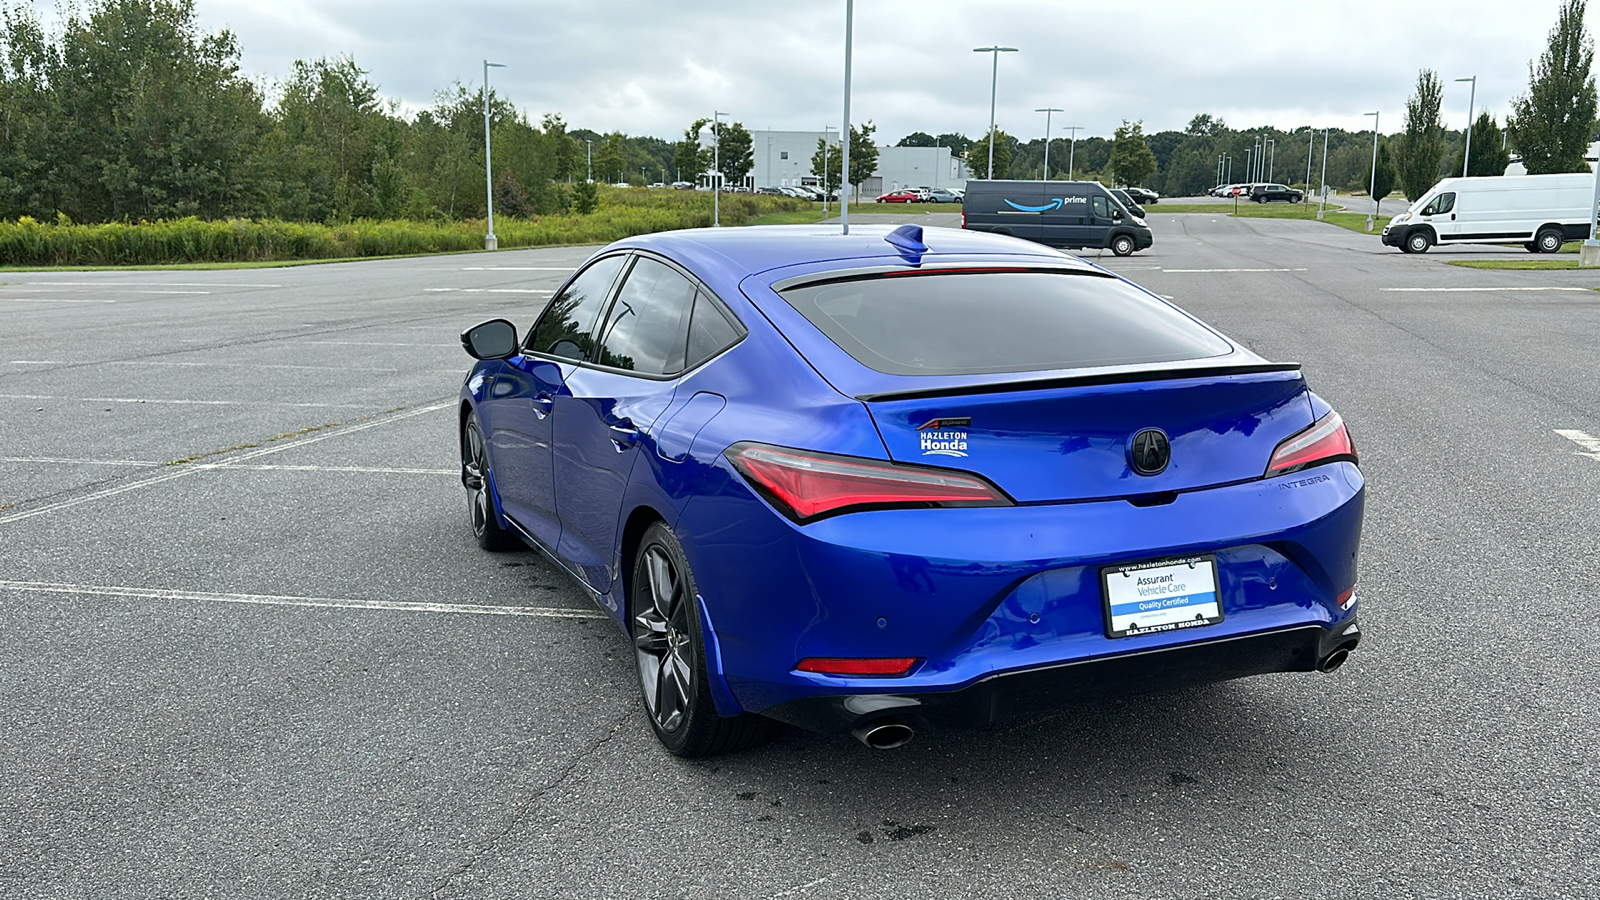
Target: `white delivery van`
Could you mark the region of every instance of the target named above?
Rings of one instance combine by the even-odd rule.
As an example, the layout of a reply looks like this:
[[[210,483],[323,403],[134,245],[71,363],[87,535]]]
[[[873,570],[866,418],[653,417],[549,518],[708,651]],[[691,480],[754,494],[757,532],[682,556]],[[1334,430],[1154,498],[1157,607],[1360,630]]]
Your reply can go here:
[[[1382,242],[1408,253],[1426,252],[1433,244],[1484,243],[1519,243],[1531,252],[1556,253],[1564,242],[1588,238],[1596,177],[1591,173],[1565,174],[1448,178],[1439,182],[1405,212],[1393,218],[1383,231]]]

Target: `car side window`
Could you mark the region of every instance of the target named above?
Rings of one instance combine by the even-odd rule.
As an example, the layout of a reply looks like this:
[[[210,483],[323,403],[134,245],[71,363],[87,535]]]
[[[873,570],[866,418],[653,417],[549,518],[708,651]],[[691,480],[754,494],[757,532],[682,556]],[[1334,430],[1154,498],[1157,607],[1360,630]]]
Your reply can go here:
[[[1452,192],[1446,192],[1435,198],[1431,205],[1434,210],[1434,214],[1440,214],[1452,212],[1456,194]]]
[[[647,257],[640,257],[628,275],[609,312],[602,330],[596,362],[605,366],[651,375],[669,375],[682,371],[689,314],[697,291],[696,284],[671,267]]]
[[[618,254],[595,261],[553,299],[536,325],[526,345],[528,351],[576,361],[586,361],[591,358],[593,326],[612,285],[626,258],[625,254]]]
[[[739,340],[743,335],[742,329],[729,319],[707,292],[703,290],[696,296],[688,337],[686,368],[691,368],[708,359]]]
[[[1109,218],[1110,214],[1110,209],[1107,196],[1101,195],[1097,195],[1092,197],[1093,212],[1096,217],[1105,218]]]

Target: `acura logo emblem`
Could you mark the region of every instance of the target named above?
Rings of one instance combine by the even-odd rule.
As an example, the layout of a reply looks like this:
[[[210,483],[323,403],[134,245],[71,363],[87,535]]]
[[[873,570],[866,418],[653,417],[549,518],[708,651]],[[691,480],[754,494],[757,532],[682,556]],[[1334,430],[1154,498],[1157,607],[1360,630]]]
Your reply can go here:
[[[1166,434],[1159,429],[1149,428],[1137,432],[1130,441],[1128,447],[1128,456],[1131,467],[1139,474],[1149,476],[1159,474],[1164,471],[1170,460],[1170,443]]]

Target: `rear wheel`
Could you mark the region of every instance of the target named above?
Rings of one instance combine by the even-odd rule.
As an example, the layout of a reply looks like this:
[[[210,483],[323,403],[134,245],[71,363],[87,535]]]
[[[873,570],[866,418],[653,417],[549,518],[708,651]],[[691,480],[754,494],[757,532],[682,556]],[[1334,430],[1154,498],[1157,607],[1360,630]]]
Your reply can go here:
[[[1124,234],[1114,236],[1109,247],[1115,255],[1121,257],[1130,256],[1136,249],[1135,242],[1131,236]]]
[[[1546,253],[1553,253],[1558,252],[1564,242],[1562,233],[1555,229],[1551,228],[1539,232],[1534,241],[1537,247],[1537,252]]]
[[[1432,245],[1431,235],[1424,229],[1415,229],[1406,236],[1404,248],[1407,253],[1425,253]]]
[[[765,720],[749,714],[726,718],[717,714],[708,684],[704,637],[698,608],[697,587],[680,545],[670,529],[658,522],[645,532],[636,555],[629,590],[629,613],[643,702],[653,731],[670,752],[681,757],[697,757],[745,749],[765,733]]]
[[[480,425],[475,412],[469,414],[463,428],[461,444],[462,456],[462,480],[469,493],[469,516],[473,533],[480,547],[487,551],[496,552],[521,547],[521,542],[514,534],[501,527],[495,513],[494,501],[485,445]]]

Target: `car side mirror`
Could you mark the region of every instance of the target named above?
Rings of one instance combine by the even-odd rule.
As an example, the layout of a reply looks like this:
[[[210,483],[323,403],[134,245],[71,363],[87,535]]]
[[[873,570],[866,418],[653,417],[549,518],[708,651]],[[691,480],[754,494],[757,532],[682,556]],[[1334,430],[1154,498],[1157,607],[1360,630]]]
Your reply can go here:
[[[1121,210],[1114,210],[1112,213],[1113,220],[1120,220],[1123,218],[1123,214]]]
[[[515,355],[519,347],[516,329],[512,323],[503,319],[495,319],[477,325],[462,332],[460,337],[463,347],[469,355],[481,360],[502,359]]]
[[[1436,210],[1432,205],[1426,207],[1422,210],[1421,215],[1430,216],[1436,214]]]

